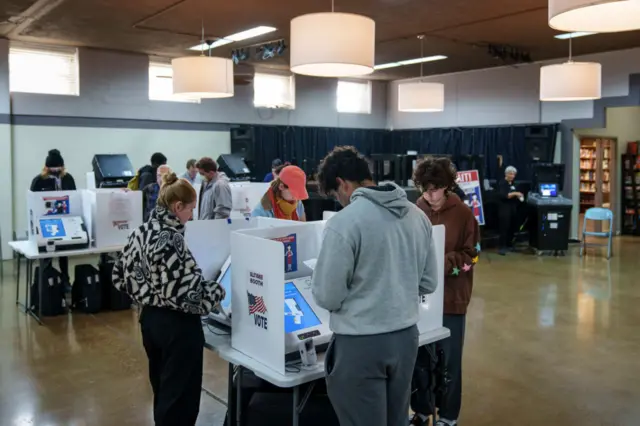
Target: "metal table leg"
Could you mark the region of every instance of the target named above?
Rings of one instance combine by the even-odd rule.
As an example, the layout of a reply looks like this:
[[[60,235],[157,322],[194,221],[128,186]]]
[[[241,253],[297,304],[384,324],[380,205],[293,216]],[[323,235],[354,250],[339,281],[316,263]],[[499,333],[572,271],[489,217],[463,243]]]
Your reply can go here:
[[[44,325],[41,319],[42,315],[42,292],[44,281],[44,267],[47,260],[39,259],[38,278],[38,292],[39,304],[37,313],[33,311],[29,305],[28,313],[41,325]],[[27,295],[29,292],[27,290]]]
[[[19,298],[19,293],[20,279],[21,259],[21,255],[22,254],[18,253],[16,255],[18,260],[17,261],[17,265],[14,261],[14,265],[17,266],[16,290],[16,305],[20,305]]]
[[[293,389],[293,414],[292,425],[295,426],[299,426],[299,401],[300,397],[299,392],[300,394],[300,387],[296,385]]]
[[[236,387],[237,385],[236,394],[236,426],[242,426],[242,393],[243,371],[243,367],[239,365],[237,373],[237,380]]]
[[[227,421],[225,426],[234,426],[236,423],[236,414],[237,408],[235,395],[234,390],[234,365],[230,363],[228,365],[228,382]]]

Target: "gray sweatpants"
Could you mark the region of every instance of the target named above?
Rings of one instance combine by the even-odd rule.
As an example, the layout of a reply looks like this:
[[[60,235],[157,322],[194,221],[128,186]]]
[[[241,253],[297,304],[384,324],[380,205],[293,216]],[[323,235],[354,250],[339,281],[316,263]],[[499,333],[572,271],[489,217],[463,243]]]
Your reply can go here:
[[[328,395],[335,410],[341,426],[406,426],[408,422],[408,415],[412,375],[418,348],[418,332],[417,325],[403,330],[384,334],[359,336],[334,335],[326,353],[325,366]]]

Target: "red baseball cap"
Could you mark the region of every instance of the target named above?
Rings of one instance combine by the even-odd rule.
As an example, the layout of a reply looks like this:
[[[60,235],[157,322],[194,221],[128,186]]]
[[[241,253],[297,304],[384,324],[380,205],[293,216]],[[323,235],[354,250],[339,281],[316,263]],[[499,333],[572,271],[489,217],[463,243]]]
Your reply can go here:
[[[303,170],[296,166],[286,166],[279,173],[278,177],[288,188],[292,196],[297,200],[305,200],[309,198],[306,186],[306,176]]]

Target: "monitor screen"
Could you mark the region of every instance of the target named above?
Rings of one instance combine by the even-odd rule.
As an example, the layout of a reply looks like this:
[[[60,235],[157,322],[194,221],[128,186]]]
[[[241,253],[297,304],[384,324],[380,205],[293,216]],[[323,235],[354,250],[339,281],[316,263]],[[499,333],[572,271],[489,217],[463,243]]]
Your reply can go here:
[[[224,289],[226,293],[225,297],[221,303],[223,309],[228,312],[231,307],[231,293],[232,289],[231,280],[231,264],[224,270],[223,270],[218,282]]]
[[[557,197],[557,184],[553,183],[541,183],[540,186],[540,194],[544,197]]]
[[[61,238],[66,237],[66,233],[65,228],[63,222],[61,218],[50,218],[46,219],[40,219],[40,227],[43,238]]]
[[[285,319],[285,333],[290,333],[316,326],[321,325],[320,321],[309,305],[304,297],[300,293],[296,286],[291,282],[285,283]]]

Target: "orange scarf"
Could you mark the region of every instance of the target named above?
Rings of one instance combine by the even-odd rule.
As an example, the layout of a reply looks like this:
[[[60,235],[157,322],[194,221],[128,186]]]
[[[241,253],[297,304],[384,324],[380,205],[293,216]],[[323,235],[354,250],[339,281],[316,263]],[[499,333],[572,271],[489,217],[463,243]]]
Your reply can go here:
[[[277,219],[282,219],[298,221],[299,219],[297,212],[297,205],[298,201],[292,203],[278,197],[276,197],[273,191],[269,189],[268,193],[270,201],[272,205],[274,216]]]

